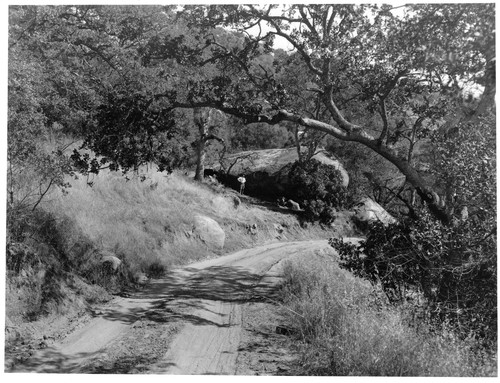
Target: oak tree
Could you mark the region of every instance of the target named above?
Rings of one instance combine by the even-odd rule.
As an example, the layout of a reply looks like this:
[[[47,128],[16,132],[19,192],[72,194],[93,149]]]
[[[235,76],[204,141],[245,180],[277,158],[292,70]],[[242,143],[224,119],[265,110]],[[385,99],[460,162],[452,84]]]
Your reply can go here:
[[[450,220],[435,189],[411,163],[415,136],[426,130],[446,130],[456,125],[455,117],[463,112],[462,97],[467,86],[482,85],[483,89],[478,108],[470,115],[482,113],[491,107],[494,90],[494,10],[493,4],[432,4],[407,6],[398,11],[386,5],[351,5],[229,6],[185,7],[182,15],[203,39],[212,56],[211,63],[216,63],[222,74],[214,84],[214,79],[206,79],[194,85],[189,98],[171,97],[172,107],[209,106],[240,117],[247,123],[262,122],[273,124],[289,121],[327,134],[341,140],[360,143],[395,165],[438,219],[446,222]],[[310,117],[311,108],[300,107],[294,98],[296,91],[280,82],[275,74],[255,69],[255,57],[262,52],[269,52],[276,37],[284,38],[294,49],[309,73],[310,81],[293,84],[318,97],[326,117]],[[245,33],[245,44],[239,49],[225,47],[209,30],[220,25]],[[403,155],[394,146],[405,129],[410,131],[409,147]],[[238,71],[237,81],[223,73]]]

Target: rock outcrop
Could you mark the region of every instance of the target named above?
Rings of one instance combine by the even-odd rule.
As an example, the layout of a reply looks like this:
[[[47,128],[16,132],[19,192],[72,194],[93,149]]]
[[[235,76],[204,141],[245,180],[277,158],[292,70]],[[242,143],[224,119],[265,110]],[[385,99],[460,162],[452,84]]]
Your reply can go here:
[[[220,250],[224,247],[225,239],[225,232],[216,221],[211,218],[201,215],[197,215],[194,219],[193,233],[210,248]]]
[[[300,205],[296,202],[290,199],[289,199],[287,203],[287,206],[291,209],[295,211],[299,211],[301,210]]]
[[[288,194],[287,191],[290,187],[290,183],[288,175],[292,164],[299,159],[295,148],[288,148],[286,149],[275,149],[259,150],[242,152],[230,155],[226,160],[227,164],[226,169],[231,168],[229,175],[218,173],[217,176],[220,182],[236,190],[239,190],[239,184],[237,181],[238,175],[245,174],[246,180],[245,193],[253,196],[257,196],[269,200],[273,200]],[[342,179],[342,185],[347,187],[349,183],[349,177],[347,172],[340,162],[323,150],[315,154],[312,158],[322,163],[335,168],[340,172]],[[207,169],[206,174],[211,175],[216,171],[220,170],[220,164],[214,164],[211,169]]]

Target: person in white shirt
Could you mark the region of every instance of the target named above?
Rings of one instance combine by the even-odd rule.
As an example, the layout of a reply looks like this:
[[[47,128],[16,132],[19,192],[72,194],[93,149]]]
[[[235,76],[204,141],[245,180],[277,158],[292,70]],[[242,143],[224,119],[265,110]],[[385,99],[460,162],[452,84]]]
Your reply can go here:
[[[240,195],[243,194],[245,186],[246,180],[244,175],[241,176],[237,179],[240,184]]]

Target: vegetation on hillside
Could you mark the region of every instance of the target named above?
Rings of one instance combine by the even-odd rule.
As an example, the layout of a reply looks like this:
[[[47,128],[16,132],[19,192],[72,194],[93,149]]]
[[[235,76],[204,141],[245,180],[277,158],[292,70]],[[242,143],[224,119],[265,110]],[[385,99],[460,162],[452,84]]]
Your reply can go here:
[[[115,294],[135,288],[147,277],[160,277],[172,267],[251,247],[269,241],[305,239],[326,237],[329,233],[317,227],[302,228],[296,217],[273,212],[250,204],[235,205],[233,195],[220,185],[199,184],[179,173],[163,174],[143,167],[139,174],[128,174],[127,178],[115,172],[105,171],[88,179],[84,177],[74,180],[64,194],[59,191],[52,191],[35,210],[11,216],[8,227],[7,250],[7,275],[6,314],[10,323],[23,337],[38,336],[34,329],[58,315],[73,315],[79,311],[88,311],[89,306],[107,301]],[[210,217],[217,221],[226,233],[224,249],[210,247],[193,232],[194,217],[199,214]],[[103,261],[109,254],[117,257],[123,262],[116,271]]]
[[[332,245],[338,249],[341,255],[341,266],[375,283],[380,284],[392,302],[400,304],[410,299],[414,301],[416,295],[424,299],[420,303],[414,302],[416,309],[424,311],[430,319],[439,323],[448,322],[463,337],[475,337],[478,342],[489,344],[492,349],[497,349],[497,265],[496,222],[496,193],[495,124],[493,119],[483,119],[476,125],[467,125],[452,142],[441,137],[434,138],[440,158],[434,170],[442,186],[452,196],[446,205],[460,214],[450,226],[435,220],[425,211],[415,208],[413,216],[387,227],[378,223],[371,225],[368,231],[367,239],[358,246],[345,244],[340,240],[333,240]]]

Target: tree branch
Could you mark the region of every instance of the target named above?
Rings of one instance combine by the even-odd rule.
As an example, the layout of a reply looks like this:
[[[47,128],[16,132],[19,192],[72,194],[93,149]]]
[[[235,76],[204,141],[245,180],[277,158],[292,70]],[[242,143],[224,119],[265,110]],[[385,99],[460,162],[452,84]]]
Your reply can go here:
[[[414,169],[406,159],[402,158],[393,150],[383,145],[379,145],[378,140],[368,134],[365,128],[351,123],[344,119],[336,107],[332,100],[328,98],[327,106],[331,112],[334,119],[339,127],[324,122],[309,118],[305,118],[297,114],[284,110],[279,110],[274,116],[252,114],[241,112],[238,108],[226,106],[219,102],[209,101],[190,103],[172,102],[172,108],[179,108],[210,107],[220,110],[225,113],[241,118],[246,124],[255,123],[266,123],[272,125],[278,124],[283,121],[289,121],[314,130],[320,131],[344,141],[348,141],[357,142],[364,145],[389,161],[394,165],[406,176],[407,182],[414,186],[417,192],[424,202],[428,204],[429,208],[436,218],[447,224],[451,221],[450,217],[439,205],[439,198],[435,192],[431,189],[423,178],[416,169]]]
[[[305,11],[304,12],[304,7],[305,6],[301,5],[299,7],[299,12],[301,15],[301,21],[305,23],[308,28],[318,39],[319,41],[319,34],[315,27],[311,24],[309,20]]]
[[[333,99],[333,86],[329,85],[325,90],[323,97],[323,102],[327,108],[335,122],[337,123],[339,127],[347,132],[360,131],[362,130],[361,127],[351,123],[345,119],[336,105]]]
[[[336,12],[333,10],[332,9],[332,13],[328,21],[328,22],[327,26],[326,31],[328,34],[328,36],[331,32],[333,25],[334,20],[336,16]],[[328,8],[331,9],[331,8],[332,7]]]
[[[383,124],[382,132],[381,133],[378,139],[379,146],[380,145],[381,145],[388,132],[388,123],[387,114],[386,110],[385,99],[380,97],[379,99],[380,111],[379,111],[382,118]]]
[[[283,31],[280,27],[277,22],[279,20],[284,20],[290,22],[306,22],[311,31],[317,35],[317,31],[310,24],[308,20],[298,19],[293,19],[277,16],[269,16],[268,14],[264,14],[253,6],[249,6],[252,11],[251,14],[261,20],[267,21],[276,30],[267,33],[280,36],[284,38],[297,50],[304,60],[309,69],[315,74],[322,77],[322,71],[313,64],[310,56],[300,44],[288,34]]]

